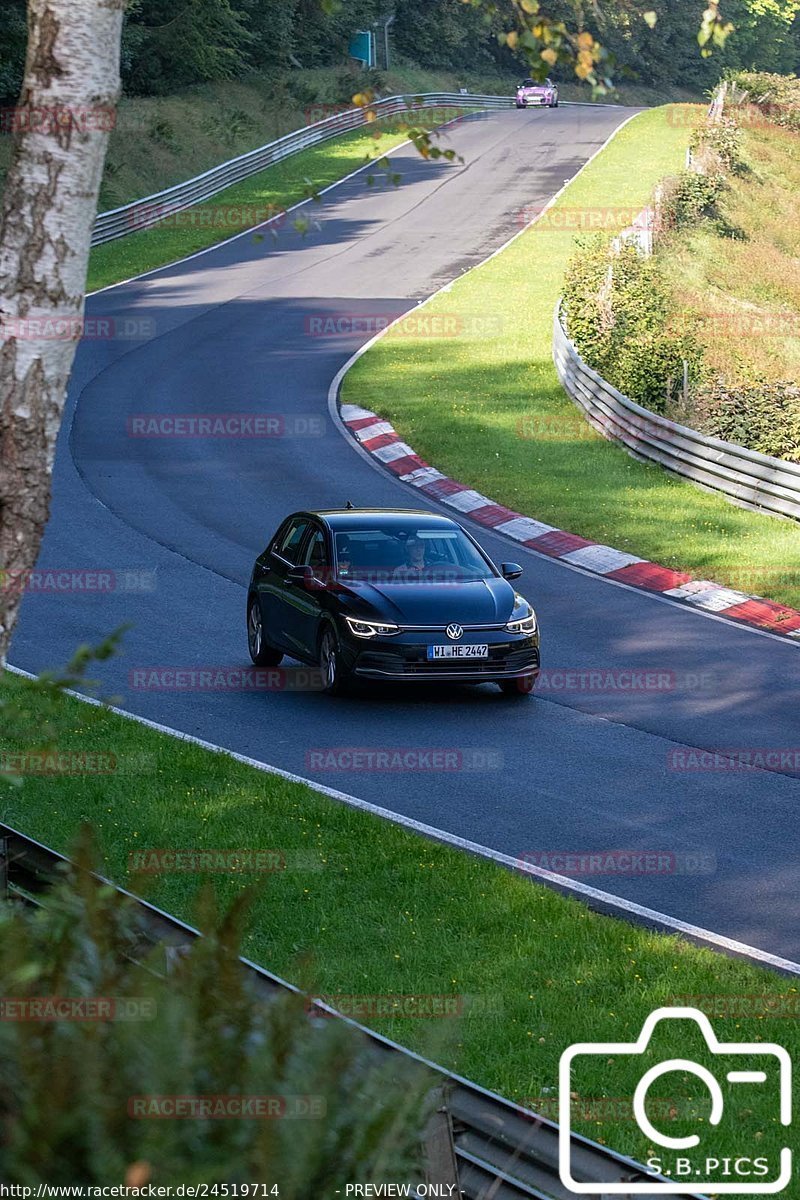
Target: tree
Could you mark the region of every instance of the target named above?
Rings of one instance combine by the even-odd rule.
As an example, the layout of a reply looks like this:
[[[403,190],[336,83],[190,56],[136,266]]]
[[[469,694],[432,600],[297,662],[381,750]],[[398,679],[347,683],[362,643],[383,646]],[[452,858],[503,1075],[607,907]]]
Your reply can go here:
[[[345,56],[353,34],[360,29],[366,29],[380,18],[387,6],[382,0],[349,0],[345,3],[327,3],[323,0],[297,0],[294,34],[294,54],[307,68],[339,61]]]
[[[35,565],[49,510],[52,465],[70,371],[81,329],[89,249],[106,150],[119,93],[119,55],[124,0],[28,0],[29,36],[20,104],[14,114],[13,154],[0,209],[0,320],[3,324],[0,351],[0,567],[20,579]],[[0,591],[0,664],[4,660],[23,590],[9,585],[9,575]]]
[[[730,16],[736,28],[736,36],[731,38],[725,49],[725,66],[734,69],[755,70],[779,73],[789,73],[798,70],[798,16],[800,12],[800,0],[731,0]]]
[[[163,94],[199,82],[232,78],[245,70],[247,52],[253,39],[246,26],[244,13],[228,0],[176,0],[162,0],[135,0],[128,14],[123,41],[124,80],[127,91],[136,94]]]
[[[0,46],[0,105],[13,104],[19,94],[22,80],[22,67],[24,63],[27,34],[25,0],[5,0],[2,39]]]
[[[261,71],[288,68],[294,47],[293,41],[296,21],[296,0],[240,0],[240,5],[245,15],[248,29],[252,36],[252,41],[248,51],[248,59],[254,68]]]
[[[466,8],[462,0],[397,0],[393,37],[397,50],[407,58],[429,68],[478,69],[496,64],[499,48],[496,36],[514,19],[510,5],[505,5],[502,15],[499,11],[492,16],[477,8]]]

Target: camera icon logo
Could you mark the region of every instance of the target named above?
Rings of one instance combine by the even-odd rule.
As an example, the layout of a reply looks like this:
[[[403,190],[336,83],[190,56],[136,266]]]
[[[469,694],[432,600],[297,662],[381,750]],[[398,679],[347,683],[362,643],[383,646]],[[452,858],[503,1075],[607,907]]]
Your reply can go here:
[[[735,1085],[762,1087],[774,1081],[776,1064],[780,1125],[791,1125],[792,1064],[787,1050],[773,1043],[719,1042],[707,1016],[697,1009],[679,1007],[658,1009],[646,1019],[636,1043],[580,1043],[570,1046],[561,1056],[559,1068],[559,1171],[562,1184],[576,1194],[601,1196],[647,1194],[697,1194],[698,1190],[712,1190],[715,1195],[779,1194],[790,1184],[792,1175],[792,1150],[784,1146],[776,1163],[765,1157],[718,1157],[702,1148],[694,1157],[688,1154],[700,1146],[700,1136],[671,1137],[660,1130],[649,1120],[646,1109],[649,1090],[658,1079],[672,1072],[691,1074],[700,1079],[711,1097],[711,1111],[704,1132],[710,1136],[723,1120],[726,1104],[719,1078]],[[648,1159],[647,1170],[653,1172],[652,1182],[586,1182],[575,1176],[572,1159],[571,1101],[574,1060],[589,1057],[637,1056],[646,1053],[656,1026],[662,1021],[695,1021],[706,1042],[710,1053],[721,1058],[719,1077],[700,1064],[687,1059],[675,1058],[660,1062],[642,1074],[632,1099],[632,1112],[637,1125],[650,1142],[665,1151],[664,1157]]]

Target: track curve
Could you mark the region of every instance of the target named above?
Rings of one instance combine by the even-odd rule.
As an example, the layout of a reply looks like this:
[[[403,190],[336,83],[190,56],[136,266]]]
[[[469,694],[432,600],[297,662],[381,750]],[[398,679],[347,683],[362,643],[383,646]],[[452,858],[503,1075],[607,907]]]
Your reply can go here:
[[[31,671],[65,660],[77,644],[131,621],[124,658],[104,665],[103,678],[131,711],[362,797],[507,854],[633,849],[706,856],[714,871],[589,879],[594,886],[779,955],[800,958],[797,810],[800,778],[772,772],[714,773],[671,770],[666,756],[677,748],[798,747],[798,647],[616,585],[540,556],[483,529],[477,535],[493,557],[524,562],[524,589],[541,613],[545,665],[553,668],[662,670],[677,681],[667,692],[554,694],[511,706],[492,689],[373,689],[339,702],[304,692],[147,691],[130,686],[134,668],[246,664],[242,594],[252,562],[283,515],[295,508],[354,504],[419,506],[425,499],[363,460],[327,416],[328,384],[370,332],[316,338],[308,334],[310,318],[402,312],[488,255],[519,229],[517,213],[547,201],[633,111],[586,106],[467,119],[453,128],[450,140],[465,164],[427,163],[407,148],[392,155],[402,179],[399,188],[370,187],[362,172],[329,191],[304,238],[288,229],[259,243],[248,236],[91,297],[86,309],[92,317],[145,322],[135,340],[84,340],[78,352],[56,464],[54,504],[39,565],[155,571],[155,590],[26,597],[10,660]],[[319,423],[320,435],[259,439],[150,439],[129,437],[129,422],[139,414],[264,413]],[[310,751],[341,746],[485,749],[489,769],[419,775],[313,770]]]

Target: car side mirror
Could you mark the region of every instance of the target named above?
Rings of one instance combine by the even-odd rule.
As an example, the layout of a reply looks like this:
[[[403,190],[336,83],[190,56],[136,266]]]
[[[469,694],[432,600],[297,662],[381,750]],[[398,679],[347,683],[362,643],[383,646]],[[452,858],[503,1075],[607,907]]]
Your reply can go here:
[[[292,584],[300,586],[309,591],[315,591],[324,590],[326,584],[315,576],[313,568],[309,565],[292,566],[287,573],[286,580],[288,584]]]
[[[517,564],[513,563],[504,563],[501,567],[501,571],[502,575],[505,579],[510,581],[515,580],[521,577],[523,573],[523,568]]]

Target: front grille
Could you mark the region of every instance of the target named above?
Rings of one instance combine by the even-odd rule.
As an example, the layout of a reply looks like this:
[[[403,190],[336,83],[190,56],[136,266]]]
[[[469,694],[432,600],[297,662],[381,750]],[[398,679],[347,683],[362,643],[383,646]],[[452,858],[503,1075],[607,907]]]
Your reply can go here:
[[[493,675],[503,672],[506,668],[502,661],[487,659],[447,659],[443,660],[425,660],[417,662],[406,662],[405,667],[405,673],[410,675],[433,676],[441,674],[455,674],[459,673],[472,676],[484,674]]]
[[[451,659],[429,660],[421,653],[417,652],[415,657],[405,657],[399,653],[379,652],[362,652],[356,665],[357,671],[368,671],[413,677],[427,676],[432,677],[445,674],[482,675],[494,675],[506,673],[514,675],[529,669],[534,670],[539,668],[539,650],[535,647],[525,647],[507,654],[504,647],[490,647],[488,659]]]
[[[405,661],[401,654],[391,653],[363,652],[358,659],[357,668],[366,670],[379,671],[395,674],[404,673]]]

